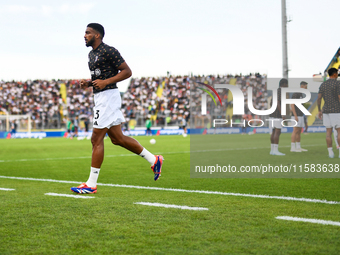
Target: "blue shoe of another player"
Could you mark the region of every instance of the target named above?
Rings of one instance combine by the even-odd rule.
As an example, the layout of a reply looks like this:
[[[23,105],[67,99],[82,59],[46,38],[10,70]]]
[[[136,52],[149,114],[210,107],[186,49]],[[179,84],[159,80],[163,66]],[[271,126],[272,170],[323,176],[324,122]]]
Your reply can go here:
[[[163,162],[164,159],[162,155],[155,155],[156,159],[154,164],[155,165],[151,166],[151,168],[154,173],[154,180],[157,181],[161,175],[161,170]]]
[[[72,187],[71,190],[72,191],[79,194],[93,194],[97,192],[97,185],[95,188],[89,187],[88,187],[86,183],[83,183],[77,187]]]

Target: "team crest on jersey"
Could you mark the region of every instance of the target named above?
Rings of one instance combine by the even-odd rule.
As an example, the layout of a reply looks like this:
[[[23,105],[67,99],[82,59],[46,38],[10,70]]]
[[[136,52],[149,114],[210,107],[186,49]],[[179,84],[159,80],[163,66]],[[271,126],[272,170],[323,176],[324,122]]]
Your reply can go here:
[[[95,75],[98,76],[101,74],[101,70],[97,68],[96,70],[95,68]]]

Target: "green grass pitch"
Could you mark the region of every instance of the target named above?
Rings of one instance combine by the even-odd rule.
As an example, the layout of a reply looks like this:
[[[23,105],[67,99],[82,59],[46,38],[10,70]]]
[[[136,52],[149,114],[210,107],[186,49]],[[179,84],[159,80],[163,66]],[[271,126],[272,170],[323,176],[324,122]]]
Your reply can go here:
[[[340,222],[340,203],[331,204],[215,194],[208,194],[161,190],[129,188],[98,185],[98,194],[86,195],[94,199],[49,196],[44,193],[74,194],[69,188],[87,180],[90,170],[91,142],[87,140],[56,138],[45,139],[22,139],[0,140],[0,250],[0,254],[192,254],[339,254],[340,246],[339,236],[340,230],[338,226],[279,220],[277,216],[287,216]],[[154,145],[149,144],[150,137],[135,137],[141,144],[155,154],[162,153],[165,159],[161,177],[157,182],[153,181],[153,174],[148,163],[140,157],[110,143],[109,139],[105,139],[105,156],[98,182],[105,184],[122,184],[134,186],[213,191],[232,193],[306,198],[340,202],[340,179],[254,178],[190,178],[190,137],[174,136],[158,136]],[[276,160],[298,163],[340,163],[340,158],[328,159],[324,134],[310,134],[302,136],[302,143],[308,152],[298,155],[289,152],[290,134],[282,134],[280,140],[280,151],[287,153],[285,157]],[[242,162],[267,162],[274,159],[269,154],[269,135],[257,134],[252,136],[228,135],[228,146],[235,149],[228,154]],[[183,206],[208,208],[209,210],[197,211],[158,207],[135,204],[137,202],[161,203]],[[2,176],[34,178],[21,180],[5,178]],[[73,183],[51,182],[46,179],[68,181]],[[6,191],[1,189],[15,189]]]

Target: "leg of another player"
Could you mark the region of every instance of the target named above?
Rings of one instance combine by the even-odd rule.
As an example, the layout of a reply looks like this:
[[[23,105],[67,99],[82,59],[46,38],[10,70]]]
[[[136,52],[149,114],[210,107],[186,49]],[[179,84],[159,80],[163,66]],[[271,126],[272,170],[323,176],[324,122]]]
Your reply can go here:
[[[305,149],[301,148],[301,139],[302,127],[296,127],[296,150],[301,152],[304,151],[308,151]]]
[[[274,144],[274,151],[272,155],[283,156],[286,154],[279,152],[278,148],[279,142],[279,138],[281,133],[281,129],[276,128],[273,130],[274,134],[273,138]]]
[[[307,133],[308,127],[308,123],[307,118],[304,114],[304,124],[305,126],[304,133]]]
[[[334,138],[337,148],[338,149],[339,149],[338,134],[337,128],[336,130],[334,127],[333,131],[334,133],[333,134]]]
[[[291,150],[289,151],[293,152],[296,152],[296,143],[295,145],[296,141],[296,127],[293,127],[293,131],[291,137]]]
[[[271,131],[270,142],[271,140],[271,148],[270,155],[272,155],[274,151],[274,134],[275,130],[274,127]]]
[[[330,159],[331,158],[334,158],[334,155],[332,145],[332,128],[326,128],[326,141],[329,154]]]
[[[336,128],[335,131],[336,133],[337,131],[337,137],[336,141],[337,143],[337,147],[339,150],[339,159],[340,157],[340,150],[338,146],[339,146],[340,142],[340,136],[338,135],[340,131],[340,128]]]
[[[279,138],[281,133],[281,129],[277,129],[276,127],[274,135],[274,144],[279,144]]]

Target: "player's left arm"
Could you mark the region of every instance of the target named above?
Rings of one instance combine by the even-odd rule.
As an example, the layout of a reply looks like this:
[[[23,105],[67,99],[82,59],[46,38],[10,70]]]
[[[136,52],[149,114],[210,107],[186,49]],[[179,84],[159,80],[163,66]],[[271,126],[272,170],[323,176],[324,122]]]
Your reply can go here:
[[[116,75],[110,78],[104,80],[98,79],[93,81],[92,83],[95,88],[100,89],[100,90],[104,88],[108,85],[110,84],[119,82],[131,77],[132,73],[131,69],[129,67],[125,61],[117,68],[119,71],[120,72]]]

